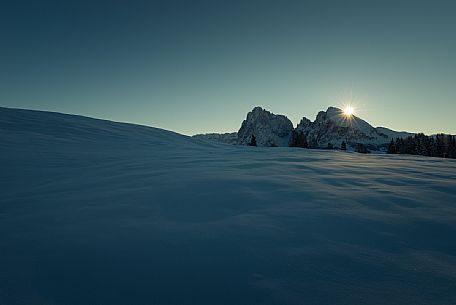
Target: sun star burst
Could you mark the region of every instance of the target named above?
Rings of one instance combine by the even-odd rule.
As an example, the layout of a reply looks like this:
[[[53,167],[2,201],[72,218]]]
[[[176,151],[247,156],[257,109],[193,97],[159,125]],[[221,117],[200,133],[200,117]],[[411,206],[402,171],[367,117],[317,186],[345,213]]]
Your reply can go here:
[[[355,111],[355,109],[350,105],[348,105],[344,107],[343,112],[344,115],[349,117],[350,116],[354,115]]]

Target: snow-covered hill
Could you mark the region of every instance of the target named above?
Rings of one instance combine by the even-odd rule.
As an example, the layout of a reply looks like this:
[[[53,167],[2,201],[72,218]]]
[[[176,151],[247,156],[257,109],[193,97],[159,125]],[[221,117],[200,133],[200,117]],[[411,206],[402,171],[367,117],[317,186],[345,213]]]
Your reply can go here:
[[[85,304],[201,304],[448,304],[456,304],[456,164],[455,160],[396,155],[364,155],[337,151],[219,145],[154,128],[53,113],[0,108],[0,304],[80,305]]]
[[[0,128],[3,146],[6,147],[22,144],[43,146],[43,144],[61,145],[62,149],[67,145],[84,143],[89,146],[95,145],[98,149],[101,143],[107,148],[111,146],[124,149],[128,149],[128,144],[137,145],[146,145],[167,146],[184,145],[186,146],[193,145],[197,142],[188,137],[173,132],[155,128],[143,126],[109,121],[80,116],[50,112],[15,109],[4,108],[0,107]]]
[[[237,145],[238,143],[238,136],[237,132],[233,132],[231,133],[213,133],[197,134],[192,136],[193,138],[203,140],[211,141],[216,142],[233,145]]]

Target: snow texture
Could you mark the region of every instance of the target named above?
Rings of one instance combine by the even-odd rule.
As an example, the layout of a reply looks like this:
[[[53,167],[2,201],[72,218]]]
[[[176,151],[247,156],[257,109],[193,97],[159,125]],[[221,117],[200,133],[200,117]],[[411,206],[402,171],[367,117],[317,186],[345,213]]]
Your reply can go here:
[[[269,148],[225,145],[207,142],[159,129],[61,114],[0,108],[0,304],[12,305],[153,304],[397,304],[456,304],[456,160],[399,155],[364,155],[346,152],[289,148]]]

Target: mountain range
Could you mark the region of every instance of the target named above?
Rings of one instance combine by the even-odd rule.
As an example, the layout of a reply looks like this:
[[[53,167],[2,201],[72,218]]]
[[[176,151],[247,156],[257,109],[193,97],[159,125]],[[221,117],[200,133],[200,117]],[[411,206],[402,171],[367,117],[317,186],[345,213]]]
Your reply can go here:
[[[313,122],[304,116],[295,128],[292,123],[286,116],[272,113],[260,107],[256,107],[248,113],[246,118],[242,123],[238,132],[219,134],[200,134],[193,136],[202,139],[240,145],[251,145],[273,147],[300,146],[296,139],[304,139],[305,147],[314,148],[340,148],[343,141],[351,150],[358,144],[363,144],[372,150],[385,150],[391,139],[400,138],[404,138],[414,133],[396,131],[383,127],[374,127],[364,120],[354,115],[345,115],[342,110],[336,107],[330,107],[325,111],[320,111]]]

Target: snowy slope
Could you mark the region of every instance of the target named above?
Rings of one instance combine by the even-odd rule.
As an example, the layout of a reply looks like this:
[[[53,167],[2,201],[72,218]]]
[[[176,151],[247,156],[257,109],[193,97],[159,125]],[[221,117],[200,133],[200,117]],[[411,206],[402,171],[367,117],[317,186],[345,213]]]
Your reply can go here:
[[[414,135],[413,133],[402,131],[395,131],[388,128],[382,127],[376,127],[376,132],[380,134],[381,135],[386,135],[389,139],[404,138]]]
[[[60,143],[70,144],[75,143],[79,144],[82,142],[87,143],[98,144],[102,143],[108,145],[118,145],[126,147],[128,143],[143,145],[186,145],[196,143],[188,137],[165,130],[143,126],[96,119],[80,116],[49,112],[18,109],[12,109],[0,107],[0,129],[2,133],[2,140],[12,144],[18,144],[26,142],[28,144],[37,144],[41,145],[45,143],[55,144]]]
[[[193,138],[212,142],[225,143],[223,144],[237,145],[238,141],[238,137],[237,132],[234,132],[230,133],[213,133],[197,134],[192,136]]]
[[[217,145],[154,128],[52,113],[0,108],[0,304],[14,305],[25,304],[55,305],[106,304],[370,304],[456,304],[456,164],[455,160],[396,155],[364,155],[334,151]]]

